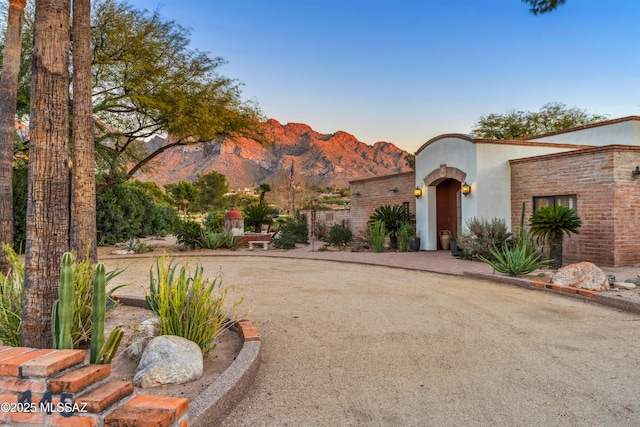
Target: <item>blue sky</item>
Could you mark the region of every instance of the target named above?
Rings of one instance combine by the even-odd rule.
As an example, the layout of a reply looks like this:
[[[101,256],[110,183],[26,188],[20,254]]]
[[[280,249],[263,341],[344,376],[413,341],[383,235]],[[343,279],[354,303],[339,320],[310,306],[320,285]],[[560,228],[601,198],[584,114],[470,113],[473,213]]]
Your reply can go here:
[[[324,134],[340,130],[353,134],[362,142],[389,141],[408,151],[414,151],[431,138],[443,133],[467,133],[482,114],[506,112],[513,109],[537,110],[547,102],[560,102],[614,118],[640,113],[640,0],[569,0],[555,12],[536,17],[529,13],[527,5],[518,0],[295,0],[180,0],[128,0],[135,7],[161,11],[161,15],[191,29],[192,46],[229,61],[218,71],[244,83],[243,96],[258,102],[266,116],[282,122],[303,122]]]

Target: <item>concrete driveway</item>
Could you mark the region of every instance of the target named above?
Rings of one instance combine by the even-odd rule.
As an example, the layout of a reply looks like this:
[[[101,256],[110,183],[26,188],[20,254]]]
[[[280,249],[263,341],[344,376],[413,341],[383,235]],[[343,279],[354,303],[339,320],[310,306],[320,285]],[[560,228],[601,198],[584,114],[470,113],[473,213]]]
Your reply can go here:
[[[234,295],[245,295],[247,304],[254,307],[249,317],[259,327],[263,338],[263,364],[253,388],[222,425],[227,426],[636,426],[640,425],[640,317],[591,303],[489,282],[426,272],[324,261],[257,257],[204,257],[199,260],[210,275],[222,268],[225,285],[235,285]],[[130,266],[124,274],[134,276],[139,272],[141,284],[148,284],[148,272],[152,259],[119,261]],[[107,261],[113,267],[117,260]]]

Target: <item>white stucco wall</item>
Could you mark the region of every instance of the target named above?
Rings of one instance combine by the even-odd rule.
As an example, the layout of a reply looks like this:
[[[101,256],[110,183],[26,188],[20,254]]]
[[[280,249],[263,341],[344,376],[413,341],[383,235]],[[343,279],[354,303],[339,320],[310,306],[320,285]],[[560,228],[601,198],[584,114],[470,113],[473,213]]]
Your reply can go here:
[[[567,148],[541,146],[497,144],[482,142],[472,142],[462,138],[452,136],[434,141],[420,152],[416,157],[416,185],[423,190],[423,196],[416,200],[416,228],[421,237],[421,250],[437,250],[436,211],[436,186],[425,186],[424,179],[443,164],[449,167],[457,168],[466,173],[466,182],[471,185],[471,193],[466,197],[461,198],[461,217],[462,227],[471,217],[480,216],[487,218],[497,217],[505,219],[507,226],[511,229],[510,176],[509,160],[513,159],[567,151]]]
[[[511,200],[510,171],[509,160],[546,154],[569,151],[565,148],[523,145],[508,145],[484,143],[477,143],[476,155],[477,161],[477,179],[472,185],[472,192],[467,198],[473,196],[477,201],[477,211],[471,215],[467,215],[464,210],[464,204],[462,215],[464,225],[466,221],[475,215],[490,219],[495,217],[505,219],[507,226],[511,230]]]
[[[471,184],[476,178],[476,144],[461,138],[451,137],[434,141],[416,156],[416,185],[423,190],[423,196],[416,200],[416,227],[421,239],[421,250],[437,250],[436,209],[436,190],[434,186],[426,187],[424,183],[425,177],[434,170],[439,169],[442,164],[459,169],[467,174],[467,182]],[[477,199],[470,197],[462,198],[463,224],[465,212],[477,212]]]
[[[565,143],[569,144],[603,146],[608,145],[640,145],[640,121],[635,120],[626,121],[588,128],[565,133],[561,133],[544,137],[533,139],[530,141],[546,142]]]

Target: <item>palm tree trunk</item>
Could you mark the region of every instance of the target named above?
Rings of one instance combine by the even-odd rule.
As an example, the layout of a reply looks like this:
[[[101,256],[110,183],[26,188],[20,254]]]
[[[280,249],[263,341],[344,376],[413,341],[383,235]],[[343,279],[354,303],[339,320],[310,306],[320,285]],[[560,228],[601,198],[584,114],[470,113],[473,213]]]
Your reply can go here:
[[[69,158],[67,145],[69,134],[68,112],[69,66],[69,30],[70,8],[69,0],[37,0],[35,16],[31,94],[29,161],[25,272],[23,303],[23,321],[20,345],[41,348],[50,348],[52,344],[51,333],[51,310],[58,293],[61,256],[69,248]]]
[[[549,265],[551,269],[557,269],[562,267],[562,258],[563,254],[562,247],[563,240],[562,235],[558,238],[554,239],[549,242],[550,246],[550,259],[552,260]]]
[[[95,167],[95,145],[92,100],[92,88],[90,38],[90,0],[73,0],[73,27],[72,31],[73,43],[73,128],[71,218],[70,233],[71,248],[75,250],[78,256],[87,254],[92,263],[97,263],[96,198]]]
[[[9,6],[2,69],[2,75],[0,79],[0,195],[0,243],[13,244],[13,195],[12,176],[16,105],[16,100],[20,62],[22,32],[26,0],[11,0]],[[0,272],[6,272],[9,267],[5,254],[0,247]]]

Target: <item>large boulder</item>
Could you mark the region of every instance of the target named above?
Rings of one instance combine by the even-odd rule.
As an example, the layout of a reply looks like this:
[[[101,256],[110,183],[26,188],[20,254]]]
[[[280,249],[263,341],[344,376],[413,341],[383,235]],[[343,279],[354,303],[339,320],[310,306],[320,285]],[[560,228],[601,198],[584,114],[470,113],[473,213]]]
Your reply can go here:
[[[594,264],[587,262],[574,263],[561,268],[551,277],[551,283],[560,285],[599,291],[609,290],[609,280],[606,274]]]
[[[139,387],[154,387],[166,384],[180,384],[198,379],[203,374],[203,357],[200,347],[192,341],[176,336],[163,335],[152,339],[144,350],[134,376],[134,384]]]

